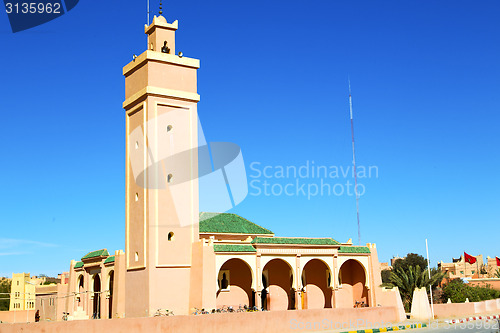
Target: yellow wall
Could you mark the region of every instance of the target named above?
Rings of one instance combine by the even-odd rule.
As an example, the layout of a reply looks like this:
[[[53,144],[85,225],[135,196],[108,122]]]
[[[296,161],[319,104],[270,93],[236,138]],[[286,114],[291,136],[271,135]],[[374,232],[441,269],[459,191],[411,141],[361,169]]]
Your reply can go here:
[[[26,309],[30,310],[35,308],[35,284],[30,281],[30,273],[13,273],[12,277],[11,288],[10,302],[9,311],[27,310]]]

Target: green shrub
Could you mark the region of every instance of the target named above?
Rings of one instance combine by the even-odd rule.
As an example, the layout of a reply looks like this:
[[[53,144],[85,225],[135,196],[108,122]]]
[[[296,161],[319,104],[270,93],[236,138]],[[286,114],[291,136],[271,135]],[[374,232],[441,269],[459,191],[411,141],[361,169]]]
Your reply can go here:
[[[495,299],[500,297],[500,291],[492,289],[491,286],[487,285],[485,287],[475,286],[470,286],[464,283],[462,279],[457,278],[450,281],[443,289],[442,299],[445,303],[449,298],[454,303],[459,303],[464,302],[468,298],[470,302],[477,302],[485,300]]]

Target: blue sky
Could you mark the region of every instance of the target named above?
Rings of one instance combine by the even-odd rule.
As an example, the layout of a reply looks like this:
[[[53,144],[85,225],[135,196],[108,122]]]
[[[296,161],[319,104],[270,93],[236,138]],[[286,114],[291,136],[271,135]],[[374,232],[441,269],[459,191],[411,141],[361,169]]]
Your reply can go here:
[[[500,162],[498,127],[500,120],[500,30],[498,1],[356,1],[258,1],[164,2],[164,14],[169,22],[179,19],[176,48],[186,56],[202,59],[198,74],[199,114],[207,140],[237,143],[241,148],[249,176],[256,175],[249,166],[256,161],[262,166],[300,166],[309,163],[347,168],[352,161],[347,82],[348,74],[352,81],[358,166],[377,166],[378,176],[360,180],[367,190],[360,200],[362,242],[376,242],[381,262],[411,252],[425,254],[425,238],[429,240],[432,264],[458,256],[465,250],[472,255],[500,256],[497,237],[500,205],[498,166]],[[72,11],[48,23],[23,32],[11,33],[6,13],[0,13],[0,75],[2,165],[0,256],[0,276],[22,271],[52,275],[69,269],[69,261],[98,248],[124,249],[124,176],[125,150],[123,66],[145,49],[146,1],[81,1]],[[332,237],[342,242],[357,238],[355,197],[351,196],[250,196],[231,210],[283,236]],[[269,179],[283,186],[296,179]],[[332,180],[342,184],[351,177]],[[307,185],[321,180],[304,179]]]

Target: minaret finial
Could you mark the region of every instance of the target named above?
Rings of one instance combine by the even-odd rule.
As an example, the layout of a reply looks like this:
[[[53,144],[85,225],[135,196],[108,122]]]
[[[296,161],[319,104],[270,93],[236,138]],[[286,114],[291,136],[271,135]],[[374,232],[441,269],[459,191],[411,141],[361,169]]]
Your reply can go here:
[[[161,16],[162,14],[162,1],[160,0],[159,13]]]

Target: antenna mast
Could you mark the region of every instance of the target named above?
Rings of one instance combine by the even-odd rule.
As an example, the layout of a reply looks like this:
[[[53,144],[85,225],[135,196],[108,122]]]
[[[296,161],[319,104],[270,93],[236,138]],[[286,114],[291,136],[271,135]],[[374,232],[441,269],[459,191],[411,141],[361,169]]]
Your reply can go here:
[[[147,0],[147,26],[149,26],[150,18],[150,0]]]
[[[352,102],[351,89],[350,78],[348,78],[349,92],[349,101],[350,113],[351,131],[352,141],[353,163],[353,167],[355,182],[356,207],[357,218],[358,234],[358,244],[361,245],[360,219],[359,216],[359,196],[357,180],[357,174],[355,154],[355,145],[354,134],[353,115]]]

